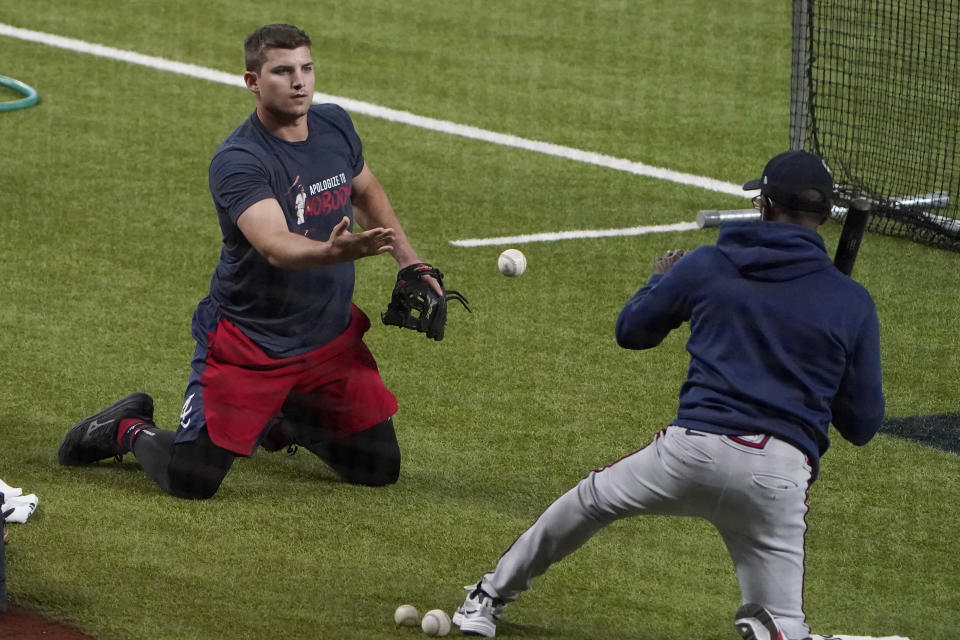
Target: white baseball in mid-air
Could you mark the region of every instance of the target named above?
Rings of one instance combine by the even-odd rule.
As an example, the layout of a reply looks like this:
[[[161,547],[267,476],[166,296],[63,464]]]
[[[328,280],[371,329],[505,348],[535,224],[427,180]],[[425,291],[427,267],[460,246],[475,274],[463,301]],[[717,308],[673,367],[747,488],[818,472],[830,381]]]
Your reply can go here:
[[[504,275],[510,277],[514,277],[522,275],[525,271],[527,266],[527,261],[525,255],[520,251],[516,249],[507,249],[501,253],[498,259],[498,269]]]
[[[401,604],[396,610],[394,616],[394,621],[397,626],[415,627],[419,622],[419,614],[417,610],[413,605],[407,604]]]
[[[445,636],[450,632],[451,626],[451,621],[448,615],[445,611],[438,609],[433,609],[424,614],[421,624],[421,628],[427,636]]]

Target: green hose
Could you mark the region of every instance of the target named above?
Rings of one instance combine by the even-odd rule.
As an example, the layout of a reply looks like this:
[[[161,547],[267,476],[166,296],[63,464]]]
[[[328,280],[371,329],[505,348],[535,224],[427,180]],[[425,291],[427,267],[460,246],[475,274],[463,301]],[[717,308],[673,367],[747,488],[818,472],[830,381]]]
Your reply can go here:
[[[31,87],[15,79],[0,75],[0,86],[6,87],[24,95],[24,97],[13,101],[0,102],[0,112],[4,112],[27,108],[34,105],[40,100],[37,91]]]

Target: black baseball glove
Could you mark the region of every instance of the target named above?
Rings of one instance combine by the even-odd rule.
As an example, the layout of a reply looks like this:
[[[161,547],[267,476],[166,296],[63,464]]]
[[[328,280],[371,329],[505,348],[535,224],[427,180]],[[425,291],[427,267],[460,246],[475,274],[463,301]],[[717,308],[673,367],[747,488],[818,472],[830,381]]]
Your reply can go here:
[[[447,300],[457,300],[470,312],[468,300],[456,291],[443,289],[443,274],[437,269],[426,263],[416,263],[403,268],[398,272],[397,279],[387,311],[380,315],[384,324],[413,329],[427,334],[427,337],[439,341],[443,338],[447,314]],[[438,294],[424,276],[432,276],[440,285],[443,295]]]

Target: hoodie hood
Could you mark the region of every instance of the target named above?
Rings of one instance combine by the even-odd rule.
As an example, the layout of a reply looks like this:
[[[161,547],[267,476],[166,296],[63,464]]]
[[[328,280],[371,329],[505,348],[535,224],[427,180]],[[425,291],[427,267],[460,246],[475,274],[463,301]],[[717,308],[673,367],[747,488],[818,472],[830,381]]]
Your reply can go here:
[[[817,232],[794,224],[763,221],[740,221],[726,223],[721,226],[717,244],[719,251],[734,264],[743,276],[751,279],[776,282],[792,280],[833,267],[833,262],[828,258],[823,240]]]

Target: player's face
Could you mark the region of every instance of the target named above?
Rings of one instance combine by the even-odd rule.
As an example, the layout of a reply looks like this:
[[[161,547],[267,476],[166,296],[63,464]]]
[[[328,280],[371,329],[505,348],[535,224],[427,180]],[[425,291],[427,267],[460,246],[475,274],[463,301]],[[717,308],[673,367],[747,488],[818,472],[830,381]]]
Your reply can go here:
[[[314,66],[309,47],[301,47],[296,49],[272,49],[267,51],[267,59],[256,76],[254,84],[251,88],[257,95],[259,104],[279,118],[284,119],[297,118],[306,114],[311,104],[315,83]]]

